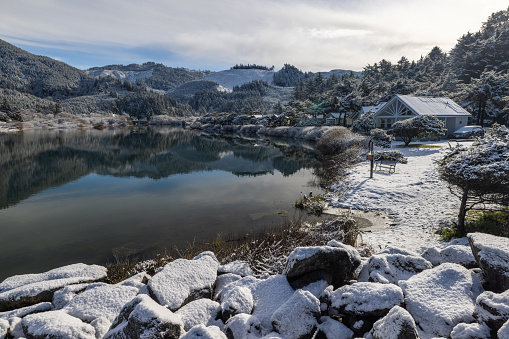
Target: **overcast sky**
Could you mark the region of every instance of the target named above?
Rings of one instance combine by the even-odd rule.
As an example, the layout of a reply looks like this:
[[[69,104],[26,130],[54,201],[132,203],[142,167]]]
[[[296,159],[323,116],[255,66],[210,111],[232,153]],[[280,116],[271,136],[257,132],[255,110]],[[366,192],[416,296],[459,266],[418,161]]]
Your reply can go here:
[[[403,55],[413,61],[428,53],[435,45],[448,52],[462,35],[468,32],[477,32],[492,12],[507,9],[507,0],[296,0],[292,1],[280,0],[105,0],[0,0],[0,38],[30,52],[51,57],[82,69],[111,64],[126,64],[153,61],[173,67],[216,70],[226,69],[237,63],[253,63],[280,68],[287,62],[304,71],[326,71],[337,68],[359,70],[382,59],[397,62]]]

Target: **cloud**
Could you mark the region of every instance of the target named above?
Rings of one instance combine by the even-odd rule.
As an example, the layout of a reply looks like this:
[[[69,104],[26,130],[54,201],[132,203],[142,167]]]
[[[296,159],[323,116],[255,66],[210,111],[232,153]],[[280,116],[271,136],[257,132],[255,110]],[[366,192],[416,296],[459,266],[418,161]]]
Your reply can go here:
[[[436,45],[447,51],[453,46],[458,38],[469,31],[476,31],[492,12],[506,8],[505,0],[494,0],[482,4],[477,0],[422,1],[418,0],[372,0],[344,1],[267,0],[221,1],[199,0],[188,1],[166,0],[148,0],[141,2],[132,0],[84,1],[49,0],[4,0],[0,17],[0,37],[10,42],[22,41],[42,51],[46,50],[76,66],[75,55],[84,52],[80,64],[87,64],[83,57],[93,55],[92,61],[108,60],[112,63],[142,62],[152,60],[174,66],[219,69],[228,67],[236,63],[256,63],[281,66],[285,63],[291,63],[304,70],[316,71],[340,68],[359,70],[367,64],[386,59],[394,62],[404,55],[413,60],[425,54]]]

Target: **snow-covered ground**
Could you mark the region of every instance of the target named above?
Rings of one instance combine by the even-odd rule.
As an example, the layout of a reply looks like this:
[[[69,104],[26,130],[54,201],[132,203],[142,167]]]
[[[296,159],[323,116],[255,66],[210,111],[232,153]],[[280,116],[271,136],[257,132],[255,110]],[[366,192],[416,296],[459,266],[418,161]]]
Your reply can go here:
[[[353,169],[347,181],[348,188],[342,202],[333,197],[332,203],[333,207],[348,208],[359,210],[380,210],[388,212],[394,219],[392,226],[383,231],[363,234],[363,241],[372,246],[375,251],[391,246],[401,247],[420,252],[425,248],[433,246],[441,247],[438,235],[434,234],[441,223],[455,220],[459,211],[459,200],[449,190],[445,182],[439,179],[434,160],[442,156],[455,141],[446,140],[437,142],[427,142],[421,143],[442,147],[440,148],[428,148],[394,147],[403,144],[402,142],[393,142],[393,149],[402,151],[408,159],[408,164],[397,164],[395,173],[389,174],[385,172],[374,172],[373,179],[370,179],[370,169],[369,161],[365,161]],[[343,190],[344,184],[337,186],[338,190]],[[461,142],[471,144],[468,140]]]

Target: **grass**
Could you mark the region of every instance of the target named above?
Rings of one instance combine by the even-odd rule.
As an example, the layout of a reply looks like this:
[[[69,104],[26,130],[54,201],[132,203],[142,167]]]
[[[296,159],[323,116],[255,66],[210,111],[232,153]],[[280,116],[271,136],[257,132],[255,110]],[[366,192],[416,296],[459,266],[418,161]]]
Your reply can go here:
[[[486,211],[472,210],[467,213],[465,225],[467,232],[479,232],[486,233],[498,236],[509,237],[509,207],[503,207],[499,210],[490,210]]]
[[[107,264],[109,283],[116,283],[140,272],[146,272],[151,275],[155,274],[159,268],[178,258],[191,259],[205,251],[213,251],[220,263],[225,264],[237,260],[248,262],[256,277],[263,277],[281,273],[285,267],[287,258],[296,247],[324,245],[331,240],[336,240],[356,247],[361,231],[356,221],[349,212],[332,219],[309,223],[304,221],[301,215],[291,219],[286,219],[281,227],[263,230],[256,234],[239,236],[230,235],[226,236],[219,234],[212,241],[192,242],[181,248],[174,247],[172,251],[167,251],[163,254],[159,254],[148,260],[139,261],[131,259],[115,257],[115,261]]]
[[[408,146],[402,145],[397,145],[394,147],[403,148],[418,148],[429,149],[438,148],[442,148],[442,146],[425,144],[409,144]]]

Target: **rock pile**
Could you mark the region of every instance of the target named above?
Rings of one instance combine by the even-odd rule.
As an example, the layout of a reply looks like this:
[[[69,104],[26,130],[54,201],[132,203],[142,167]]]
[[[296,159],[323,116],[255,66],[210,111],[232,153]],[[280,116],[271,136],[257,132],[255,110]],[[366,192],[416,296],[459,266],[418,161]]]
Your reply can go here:
[[[220,265],[212,252],[205,252],[191,260],[178,259],[161,268],[153,277],[141,273],[115,285],[105,283],[108,271],[102,266],[78,264],[66,266],[44,273],[11,277],[0,283],[0,338],[51,338],[116,339],[139,338],[279,338],[294,339],[315,338],[322,339],[363,337],[370,339],[450,337],[455,338],[509,338],[509,269],[509,239],[475,233],[442,249],[430,248],[421,254],[395,248],[388,248],[368,258],[362,258],[355,248],[333,241],[324,246],[296,248],[289,258],[283,274],[261,278],[255,278],[246,263],[238,262]]]

